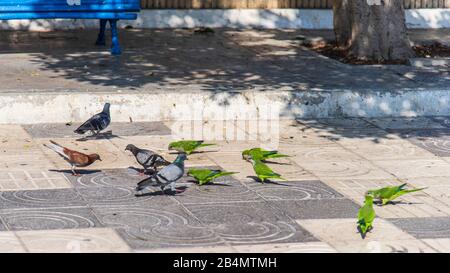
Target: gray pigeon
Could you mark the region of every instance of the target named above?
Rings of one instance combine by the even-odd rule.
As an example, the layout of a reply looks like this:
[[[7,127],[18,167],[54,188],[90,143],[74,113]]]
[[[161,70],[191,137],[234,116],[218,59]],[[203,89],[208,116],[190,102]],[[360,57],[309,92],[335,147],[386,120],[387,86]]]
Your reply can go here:
[[[137,161],[144,169],[144,173],[148,168],[152,168],[156,172],[158,167],[162,166],[166,166],[170,164],[170,162],[166,160],[161,156],[150,150],[142,149],[139,148],[132,144],[128,144],[125,149],[127,152],[127,150],[131,152],[135,157]]]
[[[103,111],[93,116],[84,123],[78,128],[74,131],[75,133],[80,134],[84,134],[88,131],[92,131],[92,135],[96,135],[108,127],[111,121],[110,114],[110,105],[109,103],[105,103],[103,110]]]
[[[136,191],[141,191],[146,188],[151,186],[156,187],[160,187],[163,193],[166,186],[170,186],[172,192],[179,192],[175,188],[175,183],[183,176],[184,172],[184,162],[187,158],[185,153],[180,153],[177,157],[173,163],[163,168],[152,176],[141,181],[137,184]]]

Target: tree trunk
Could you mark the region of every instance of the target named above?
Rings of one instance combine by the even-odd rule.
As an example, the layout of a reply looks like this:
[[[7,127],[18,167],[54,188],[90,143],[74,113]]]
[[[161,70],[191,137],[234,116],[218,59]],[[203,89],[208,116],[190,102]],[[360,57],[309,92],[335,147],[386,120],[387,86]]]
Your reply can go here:
[[[335,15],[335,26],[339,27],[334,31],[338,32],[337,39],[339,45],[348,47],[350,56],[365,60],[405,60],[411,57],[413,54],[407,32],[404,12],[403,1],[395,0],[345,0],[346,4],[339,4],[335,1],[336,7],[334,7]],[[346,26],[351,26],[349,30]]]
[[[333,0],[332,4],[333,8],[334,18],[333,16],[334,29],[336,40],[337,45],[340,47],[348,47],[351,39],[351,20],[349,5],[349,0]]]

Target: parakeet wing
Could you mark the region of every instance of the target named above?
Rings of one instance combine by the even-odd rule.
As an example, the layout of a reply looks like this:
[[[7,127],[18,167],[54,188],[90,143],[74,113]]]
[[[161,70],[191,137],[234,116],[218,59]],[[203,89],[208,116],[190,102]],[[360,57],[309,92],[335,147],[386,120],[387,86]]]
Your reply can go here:
[[[190,175],[197,179],[197,180],[202,181],[204,180],[213,173],[213,171],[208,169],[191,169],[188,171],[188,175]]]
[[[278,175],[269,167],[265,164],[261,162],[255,162],[254,167],[255,172],[259,175],[271,176],[272,175]]]

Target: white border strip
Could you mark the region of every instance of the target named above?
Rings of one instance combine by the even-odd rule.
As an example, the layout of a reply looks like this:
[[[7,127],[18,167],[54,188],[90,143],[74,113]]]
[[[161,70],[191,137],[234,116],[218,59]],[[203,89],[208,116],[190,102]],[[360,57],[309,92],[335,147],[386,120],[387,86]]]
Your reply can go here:
[[[332,10],[304,9],[213,9],[192,10],[157,9],[153,10],[142,10],[137,21],[121,21],[120,27],[130,26],[137,28],[182,28],[207,27],[252,28],[260,28],[271,29],[275,28],[306,29],[330,29],[333,27]],[[0,21],[0,29],[23,30],[41,30],[90,28],[98,27],[98,23],[94,20],[59,20],[22,20]],[[450,28],[450,9],[415,9],[406,11],[406,17],[408,28]]]

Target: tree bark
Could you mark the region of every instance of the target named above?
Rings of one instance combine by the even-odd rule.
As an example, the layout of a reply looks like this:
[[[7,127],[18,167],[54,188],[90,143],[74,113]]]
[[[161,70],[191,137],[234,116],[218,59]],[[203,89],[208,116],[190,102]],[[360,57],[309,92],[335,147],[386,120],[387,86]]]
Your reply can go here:
[[[351,16],[349,6],[349,0],[333,0],[332,4],[334,17],[333,16],[334,29],[336,40],[337,45],[340,47],[348,47],[351,39]]]
[[[403,1],[395,0],[342,0],[340,4],[334,1],[335,25],[337,34],[336,37],[337,41],[340,46],[346,46],[349,50],[349,55],[356,58],[366,60],[405,60],[409,58],[413,55],[409,38],[408,38],[404,12]]]

